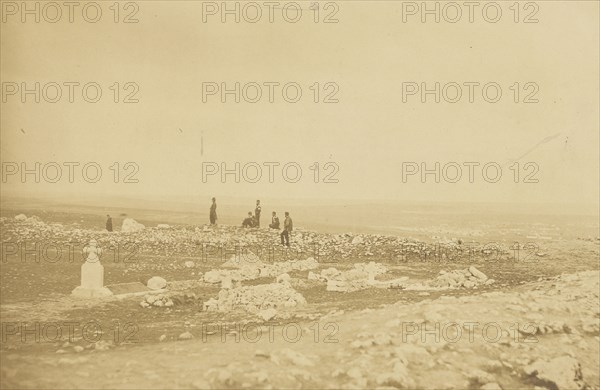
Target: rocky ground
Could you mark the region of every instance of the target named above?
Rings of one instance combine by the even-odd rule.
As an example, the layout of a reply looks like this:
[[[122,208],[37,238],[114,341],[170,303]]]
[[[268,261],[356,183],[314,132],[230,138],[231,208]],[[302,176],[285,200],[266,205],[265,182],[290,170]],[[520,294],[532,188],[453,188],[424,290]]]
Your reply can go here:
[[[451,237],[428,242],[405,237],[363,234],[322,234],[298,228],[290,251],[278,245],[278,232],[267,229],[243,229],[229,226],[207,227],[157,225],[149,228],[130,221],[124,224],[126,231],[108,232],[18,215],[0,218],[2,238],[1,288],[2,340],[0,347],[2,388],[488,388],[599,388],[599,352],[598,238],[569,239],[538,244],[505,238],[489,243],[475,242],[472,237]],[[79,283],[80,249],[92,238],[104,249],[105,284],[140,282],[167,286],[165,293],[83,300],[71,297],[69,292]]]

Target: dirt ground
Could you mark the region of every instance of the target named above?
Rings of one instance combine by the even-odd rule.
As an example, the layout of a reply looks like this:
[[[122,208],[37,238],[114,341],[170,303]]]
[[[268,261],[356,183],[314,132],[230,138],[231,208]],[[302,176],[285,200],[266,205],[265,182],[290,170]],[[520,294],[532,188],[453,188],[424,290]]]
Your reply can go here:
[[[150,235],[107,234],[58,213],[27,222],[14,221],[15,212],[3,215],[0,227],[3,244],[0,278],[2,337],[0,347],[2,388],[373,388],[588,388],[599,388],[599,243],[592,228],[587,235],[563,227],[563,233],[549,234],[557,228],[540,224],[535,250],[522,249],[516,257],[510,243],[525,239],[509,229],[490,231],[480,242],[499,242],[506,251],[468,256],[382,256],[383,251],[391,251],[397,243],[390,238],[363,234],[366,244],[350,244],[353,238],[300,231],[306,242],[321,240],[338,245],[343,256],[320,255],[317,273],[326,268],[349,269],[357,262],[375,261],[388,267],[384,279],[407,277],[412,281],[429,281],[442,272],[474,266],[496,282],[472,288],[419,291],[373,288],[344,293],[327,291],[323,282],[308,279],[308,271],[289,271],[291,285],[306,298],[306,305],[279,310],[268,322],[242,309],[220,312],[202,310],[204,302],[219,295],[220,286],[202,281],[202,273],[221,268],[222,258],[206,258],[191,250],[191,235],[205,234],[192,226],[172,226],[166,233],[154,229]],[[105,284],[142,282],[156,275],[167,279],[169,292],[182,299],[171,307],[140,307],[143,296],[78,299],[69,294],[79,284],[81,260],[68,254],[69,242],[75,247],[93,237],[116,241],[122,252],[110,252],[103,260]],[[210,236],[242,235],[252,242],[254,233],[224,227]],[[241,282],[245,286],[274,283],[273,276]],[[277,233],[266,230],[257,234],[277,242]],[[14,250],[14,243],[30,248],[29,256]],[[126,248],[127,242],[134,242],[136,249]],[[420,246],[426,253],[431,242]],[[64,256],[52,261],[59,250]],[[453,337],[459,328],[463,337]],[[465,242],[473,237],[457,237]]]

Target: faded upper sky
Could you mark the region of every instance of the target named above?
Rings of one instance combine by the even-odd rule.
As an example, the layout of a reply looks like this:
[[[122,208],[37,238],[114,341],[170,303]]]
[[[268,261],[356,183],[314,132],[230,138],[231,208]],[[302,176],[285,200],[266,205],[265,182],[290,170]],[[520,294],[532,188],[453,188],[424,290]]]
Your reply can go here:
[[[86,1],[74,8],[72,24],[65,6],[57,24],[45,20],[55,18],[56,10],[40,2],[40,23],[34,23],[34,15],[22,15],[22,2],[2,2],[1,55],[2,103],[1,156],[5,172],[24,162],[32,169],[35,162],[78,162],[73,183],[68,183],[68,167],[58,183],[33,183],[33,174],[22,184],[18,175],[6,176],[1,192],[43,196],[44,194],[105,194],[148,198],[150,195],[237,196],[286,198],[429,200],[428,201],[569,202],[599,204],[599,3],[594,1],[540,1],[520,4],[517,16],[513,2],[497,2],[503,14],[497,24],[484,21],[482,10],[486,2],[479,2],[469,23],[468,8],[462,7],[462,18],[454,24],[447,21],[457,10],[442,3],[440,24],[430,14],[425,24],[407,1],[320,2],[319,22],[315,23],[312,2],[298,2],[304,10],[298,23],[285,22],[280,4],[269,23],[269,8],[262,6],[262,19],[250,24],[244,18],[254,18],[256,9],[240,2],[241,21],[235,24],[233,14],[222,24],[219,11],[203,22],[203,7],[222,7],[223,2],[204,4],[200,1],[140,1],[120,4],[119,20],[132,13],[139,23],[116,23],[113,2],[97,1],[103,13],[98,23],[87,23],[81,13]],[[423,184],[418,174],[402,182],[402,162],[462,165],[462,177],[457,183],[435,183],[433,174]],[[263,165],[260,181],[234,183],[232,174],[223,184],[218,174],[202,180],[202,162]],[[235,82],[262,85],[262,98],[256,104],[245,101],[242,95],[238,104],[231,93],[223,104],[219,92],[203,101],[203,83],[225,83],[233,90]],[[407,96],[403,103],[403,82],[425,82],[433,90],[435,82],[452,83],[462,86],[462,98],[455,104],[444,99],[454,99],[456,88],[451,83],[435,104],[433,93],[422,103],[420,94]],[[74,103],[68,101],[68,87],[63,82],[98,83],[103,91],[98,103],[89,103],[82,98],[81,86],[75,87]],[[113,162],[121,162],[120,182],[133,169],[123,170],[123,163],[135,162],[140,169],[134,176],[140,183],[113,183]],[[94,161],[103,169],[103,176],[95,185],[84,181],[80,165]],[[296,104],[283,100],[281,85],[294,81],[302,87],[302,96]],[[489,162],[502,165],[502,177],[497,183],[487,183],[481,172],[481,166]],[[286,183],[280,167],[292,161],[300,165],[303,174],[297,183]],[[499,83],[502,93],[497,103],[485,102],[480,86],[492,82]],[[314,183],[314,162],[319,162],[320,182],[334,169],[324,163],[334,162],[339,168],[338,183]],[[35,82],[40,82],[40,103],[35,103],[33,94],[22,96],[21,83],[33,90]],[[140,87],[135,96],[140,102],[127,104],[122,102],[134,87],[124,87],[130,81]],[[276,162],[274,182],[270,184],[266,162]],[[62,98],[50,104],[57,90],[48,82],[62,85]],[[472,183],[468,181],[469,168],[462,163],[477,162]],[[477,82],[471,104],[465,82]],[[269,103],[267,82],[279,82]],[[520,159],[518,183],[515,183],[513,160]],[[254,97],[256,88],[245,88],[247,100]],[[322,23],[332,12],[339,23]],[[119,82],[119,102],[115,104],[114,83]],[[487,18],[495,18],[495,7],[487,7]],[[322,103],[331,92],[338,103]],[[522,183],[530,173],[539,183]],[[87,6],[87,18],[95,17],[95,8]],[[320,83],[317,104],[313,84]],[[455,177],[455,169],[447,165],[449,178]],[[494,89],[488,89],[487,98],[494,99]],[[522,23],[527,16],[539,23]],[[54,168],[48,166],[47,176],[54,176]],[[523,103],[524,99],[537,99],[537,103]],[[288,7],[288,19],[296,13]]]

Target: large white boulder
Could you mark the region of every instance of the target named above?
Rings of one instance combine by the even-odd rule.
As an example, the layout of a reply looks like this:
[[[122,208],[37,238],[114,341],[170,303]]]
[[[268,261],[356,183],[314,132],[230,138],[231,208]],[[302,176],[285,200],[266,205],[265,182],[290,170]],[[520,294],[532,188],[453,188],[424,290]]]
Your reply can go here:
[[[165,288],[167,286],[167,282],[164,278],[156,276],[148,280],[147,285],[147,287],[153,290],[157,290]]]
[[[142,230],[146,227],[144,225],[139,223],[133,219],[131,218],[127,218],[123,220],[123,221],[121,229],[122,232],[137,232]]]

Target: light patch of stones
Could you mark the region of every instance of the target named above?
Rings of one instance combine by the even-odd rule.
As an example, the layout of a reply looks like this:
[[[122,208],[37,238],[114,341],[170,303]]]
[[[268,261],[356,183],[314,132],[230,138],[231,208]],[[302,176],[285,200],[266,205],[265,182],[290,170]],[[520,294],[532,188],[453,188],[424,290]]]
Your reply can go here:
[[[262,311],[268,309],[291,308],[306,304],[306,299],[287,282],[277,283],[263,284],[255,286],[246,286],[229,289],[221,289],[217,299],[212,298],[204,303],[204,310],[225,312],[240,308],[249,312],[257,314]]]

